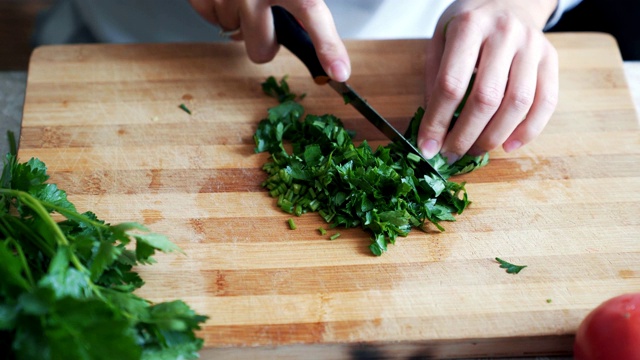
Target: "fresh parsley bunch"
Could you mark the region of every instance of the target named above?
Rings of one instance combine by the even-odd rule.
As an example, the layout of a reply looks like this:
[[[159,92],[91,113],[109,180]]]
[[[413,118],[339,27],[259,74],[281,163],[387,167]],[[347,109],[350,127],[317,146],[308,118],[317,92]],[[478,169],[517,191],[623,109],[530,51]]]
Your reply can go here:
[[[157,251],[169,252],[180,249],[162,235],[151,233],[139,223],[107,224],[91,212],[79,213],[63,191],[54,184],[48,184],[45,164],[36,158],[20,164],[14,154],[8,154],[0,180],[0,353],[10,359],[195,359],[203,343],[194,333],[208,317],[197,314],[180,300],[155,304],[133,294],[144,282],[132,267],[155,262],[151,256]]]
[[[277,204],[284,211],[298,216],[309,211],[316,211],[333,227],[342,226],[346,228],[361,227],[372,234],[370,249],[373,254],[378,256],[385,252],[389,243],[393,244],[398,236],[406,236],[413,227],[422,228],[427,221],[443,231],[440,221],[455,221],[453,214],[460,214],[470,203],[463,183],[444,181],[433,174],[423,173],[419,164],[420,158],[408,156],[403,148],[393,143],[373,150],[365,140],[358,147],[352,141],[353,133],[345,129],[340,119],[332,115],[306,115],[303,106],[296,101],[297,96],[290,91],[285,78],[278,82],[272,76],[261,85],[265,93],[278,99],[281,104],[268,110],[268,116],[260,122],[254,136],[257,152],[268,151],[272,159],[262,167],[270,175],[262,185],[268,189],[271,196],[278,199]],[[480,157],[466,156],[450,166],[443,157],[438,156],[430,161],[445,177],[469,171],[487,164],[487,155]],[[408,137],[415,145],[419,123],[425,111],[418,109],[409,127]],[[290,145],[291,152],[287,151],[285,143]]]

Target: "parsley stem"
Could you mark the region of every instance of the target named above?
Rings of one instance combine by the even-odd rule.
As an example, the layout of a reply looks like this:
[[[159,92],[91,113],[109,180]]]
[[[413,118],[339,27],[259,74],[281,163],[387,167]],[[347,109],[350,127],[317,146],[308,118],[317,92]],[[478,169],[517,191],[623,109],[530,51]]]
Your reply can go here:
[[[15,135],[11,130],[7,131],[7,136],[9,144],[9,153],[13,155],[17,155],[17,147],[16,142]]]
[[[11,232],[9,229],[16,230],[24,233],[28,235],[28,237],[43,253],[49,257],[53,257],[55,250],[51,246],[51,245],[44,240],[41,235],[38,234],[15,217],[11,216],[5,216],[7,217],[0,218],[0,222],[5,226],[0,226],[0,230],[4,233],[6,237],[10,236]]]
[[[35,282],[32,275],[31,271],[26,258],[19,243],[14,239],[13,238],[9,238],[9,240],[13,243],[19,258],[22,264],[23,269],[28,280],[32,288],[35,286]]]
[[[52,232],[55,239],[59,246],[70,246],[69,242],[58,225],[53,219],[48,212],[41,201],[35,198],[28,193],[20,190],[0,189],[0,194],[6,194],[15,197],[34,211],[38,217],[40,217]],[[71,253],[70,259],[76,269],[84,273],[88,273],[88,270],[84,267],[75,254]]]

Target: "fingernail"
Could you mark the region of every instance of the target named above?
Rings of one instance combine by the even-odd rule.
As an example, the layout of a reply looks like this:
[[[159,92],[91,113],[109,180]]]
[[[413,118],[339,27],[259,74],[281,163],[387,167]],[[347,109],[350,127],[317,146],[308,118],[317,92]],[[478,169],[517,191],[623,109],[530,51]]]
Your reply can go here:
[[[336,81],[340,82],[344,82],[349,78],[350,74],[350,70],[346,63],[341,60],[335,60],[330,66],[328,70],[328,74],[330,78]]]
[[[460,157],[459,155],[452,153],[448,152],[444,152],[443,151],[442,156],[446,158],[448,164],[450,165],[456,162]]]
[[[422,139],[418,141],[418,148],[427,159],[431,158],[437,154],[439,150],[439,145],[437,141],[432,139],[426,140],[422,140]]]
[[[521,141],[516,140],[512,140],[505,143],[503,146],[504,151],[508,153],[518,149],[519,148],[523,145]]]

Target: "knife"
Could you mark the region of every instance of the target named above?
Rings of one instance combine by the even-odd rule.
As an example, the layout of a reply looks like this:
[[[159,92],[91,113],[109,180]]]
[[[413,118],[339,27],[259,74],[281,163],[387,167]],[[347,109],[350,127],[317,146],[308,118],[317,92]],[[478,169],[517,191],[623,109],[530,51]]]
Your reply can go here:
[[[278,43],[284,46],[303,62],[310,72],[316,84],[328,84],[336,91],[350,104],[357,110],[370,122],[392,141],[401,144],[407,151],[420,157],[419,165],[424,167],[427,173],[433,173],[445,182],[447,181],[431,164],[416,147],[412,144],[396,129],[346,83],[334,81],[326,74],[319,61],[313,44],[308,33],[300,24],[294,16],[280,6],[272,6],[275,31]]]

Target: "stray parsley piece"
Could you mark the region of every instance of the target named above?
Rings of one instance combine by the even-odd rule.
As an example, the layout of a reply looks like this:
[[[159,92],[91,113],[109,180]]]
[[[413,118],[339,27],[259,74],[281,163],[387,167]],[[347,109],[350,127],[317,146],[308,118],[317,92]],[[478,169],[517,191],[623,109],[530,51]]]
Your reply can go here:
[[[321,235],[326,235],[327,231],[323,228],[321,227],[317,229]]]
[[[500,268],[506,269],[506,272],[510,274],[517,274],[522,270],[528,266],[526,265],[515,265],[508,262],[497,257],[494,259],[500,264]]]
[[[341,234],[339,233],[335,233],[334,235],[330,236],[329,240],[334,240],[341,236]]]
[[[204,341],[194,334],[208,317],[197,314],[182,301],[155,303],[137,296],[134,292],[145,284],[133,267],[155,262],[152,257],[156,251],[169,252],[181,250],[163,235],[152,233],[139,223],[107,224],[91,212],[79,213],[64,191],[49,183],[45,164],[36,158],[20,164],[14,154],[7,154],[0,179],[0,301],[0,348],[11,352],[8,358],[62,359],[196,359]]]
[[[548,298],[550,299],[546,299],[546,302],[550,304],[551,302],[552,304],[552,299]]]
[[[191,110],[184,104],[183,103],[179,105],[180,110],[181,109],[190,115],[192,114]]]
[[[288,83],[286,82],[287,76],[283,77],[279,83],[275,78],[276,77],[270,76],[266,81],[262,83],[262,88],[263,92],[267,95],[275,98],[281,103],[286,101],[301,100],[307,95],[302,93],[300,96],[290,91]]]
[[[288,224],[290,229],[293,230],[297,229],[296,225],[293,219],[291,218],[288,219]]]
[[[394,244],[397,237],[407,236],[412,228],[425,229],[425,223],[430,223],[443,232],[440,221],[455,221],[454,214],[461,214],[469,204],[464,183],[444,181],[433,174],[422,172],[419,157],[409,155],[401,145],[392,143],[373,150],[365,140],[357,146],[353,141],[354,133],[344,128],[342,121],[333,115],[320,115],[306,114],[303,106],[296,101],[284,79],[279,83],[272,76],[262,85],[268,94],[279,99],[280,104],[269,109],[266,118],[261,120],[254,135],[255,152],[267,152],[271,154],[270,161],[262,166],[268,177],[262,184],[277,201],[277,205],[285,212],[298,216],[307,212],[316,212],[332,227],[360,227],[371,234],[370,250],[376,256],[386,252],[388,244]],[[464,170],[470,171],[487,163],[486,158],[466,157],[450,166],[445,161],[437,163],[439,171],[447,178]],[[419,124],[425,111],[419,108],[409,126],[408,137],[415,146]]]

